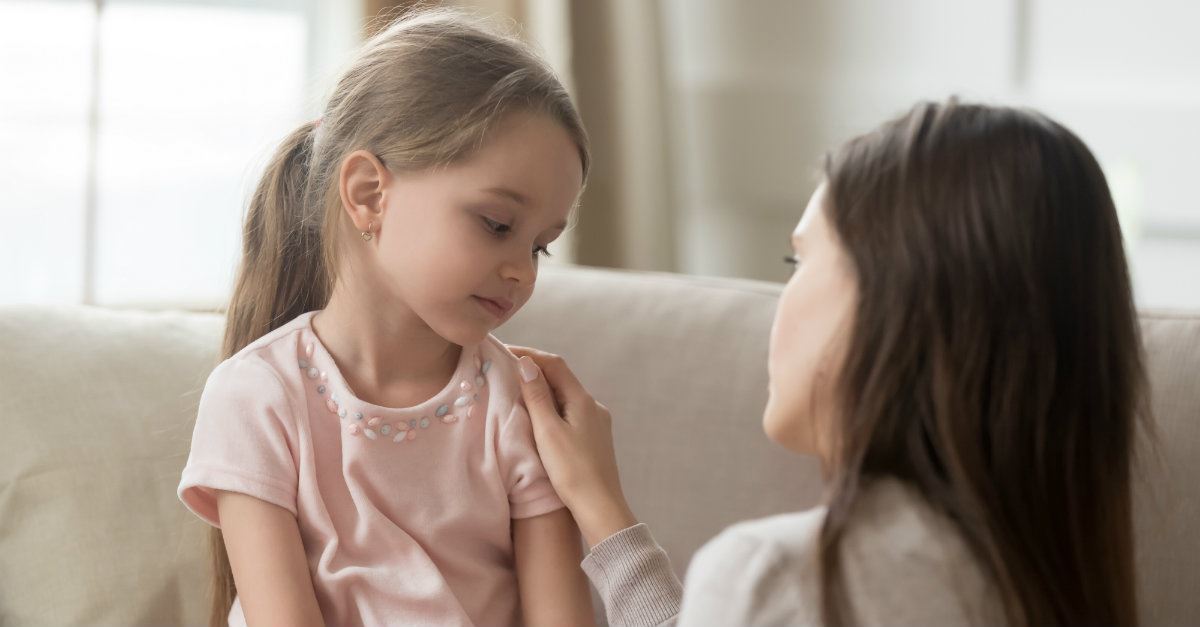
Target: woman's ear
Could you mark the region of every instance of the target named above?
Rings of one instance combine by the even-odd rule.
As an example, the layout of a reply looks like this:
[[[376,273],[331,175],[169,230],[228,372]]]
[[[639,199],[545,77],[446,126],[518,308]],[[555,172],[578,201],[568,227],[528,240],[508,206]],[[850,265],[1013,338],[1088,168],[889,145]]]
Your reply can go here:
[[[339,190],[342,205],[358,231],[368,231],[372,222],[377,226],[381,224],[384,211],[386,190],[391,180],[391,174],[379,159],[367,150],[356,150],[345,157],[342,162],[339,174]]]

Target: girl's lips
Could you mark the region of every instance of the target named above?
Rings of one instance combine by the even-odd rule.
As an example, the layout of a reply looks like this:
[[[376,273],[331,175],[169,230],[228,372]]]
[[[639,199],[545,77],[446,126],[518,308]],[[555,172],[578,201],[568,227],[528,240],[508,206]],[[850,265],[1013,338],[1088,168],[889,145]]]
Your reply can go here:
[[[506,299],[490,299],[477,296],[472,296],[485,310],[502,320],[513,307],[512,303]]]

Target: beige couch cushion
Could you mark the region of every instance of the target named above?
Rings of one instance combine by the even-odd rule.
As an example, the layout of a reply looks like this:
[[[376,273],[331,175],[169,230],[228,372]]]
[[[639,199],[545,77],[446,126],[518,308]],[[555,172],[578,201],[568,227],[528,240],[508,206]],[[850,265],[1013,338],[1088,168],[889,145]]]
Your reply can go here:
[[[0,315],[0,515],[0,624],[202,624],[206,616],[207,567],[202,524],[179,504],[173,493],[185,459],[198,393],[215,358],[221,319],[201,314],[121,312],[87,308],[0,308]],[[813,462],[784,453],[764,437],[758,420],[766,398],[766,341],[780,286],[774,284],[574,269],[547,270],[533,302],[496,335],[507,341],[531,344],[565,355],[594,394],[613,409],[623,479],[635,510],[651,525],[682,573],[693,550],[726,525],[737,520],[805,507],[816,500],[820,482]],[[1195,478],[1200,476],[1200,385],[1200,316],[1144,316],[1160,444],[1138,487],[1138,546],[1144,616],[1153,624],[1185,624],[1200,616],[1200,601],[1193,591],[1200,572],[1196,527],[1200,524]]]
[[[7,308],[0,312],[0,419],[4,432],[0,453],[0,625],[58,625],[81,624],[133,625],[198,623],[205,614],[206,559],[202,553],[203,529],[174,497],[174,488],[186,457],[200,389],[215,359],[219,317],[110,311],[93,308]]]

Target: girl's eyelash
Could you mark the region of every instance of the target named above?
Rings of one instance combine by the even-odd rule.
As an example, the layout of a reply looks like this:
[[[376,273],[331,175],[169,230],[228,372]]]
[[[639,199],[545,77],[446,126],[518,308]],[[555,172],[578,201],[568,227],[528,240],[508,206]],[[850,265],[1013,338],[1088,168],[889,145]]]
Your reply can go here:
[[[500,235],[506,233],[511,229],[510,225],[499,222],[486,217],[482,217],[488,229],[495,234]]]
[[[789,255],[783,257],[784,262],[789,264],[795,266],[799,265],[800,261],[798,257],[794,255]]]
[[[502,237],[511,230],[511,226],[491,219],[483,216],[485,224],[489,231],[498,237]],[[552,254],[546,246],[536,246],[533,251],[534,256],[540,255],[551,258]]]

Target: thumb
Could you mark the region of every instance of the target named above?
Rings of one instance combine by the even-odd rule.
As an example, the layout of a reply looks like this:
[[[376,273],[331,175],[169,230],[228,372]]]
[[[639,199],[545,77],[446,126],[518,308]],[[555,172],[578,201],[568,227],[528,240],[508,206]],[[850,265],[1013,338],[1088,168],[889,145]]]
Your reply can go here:
[[[529,356],[523,356],[518,361],[521,378],[521,387],[522,395],[535,430],[543,429],[552,422],[561,422],[562,418],[557,409],[556,398],[546,379],[537,364]]]

